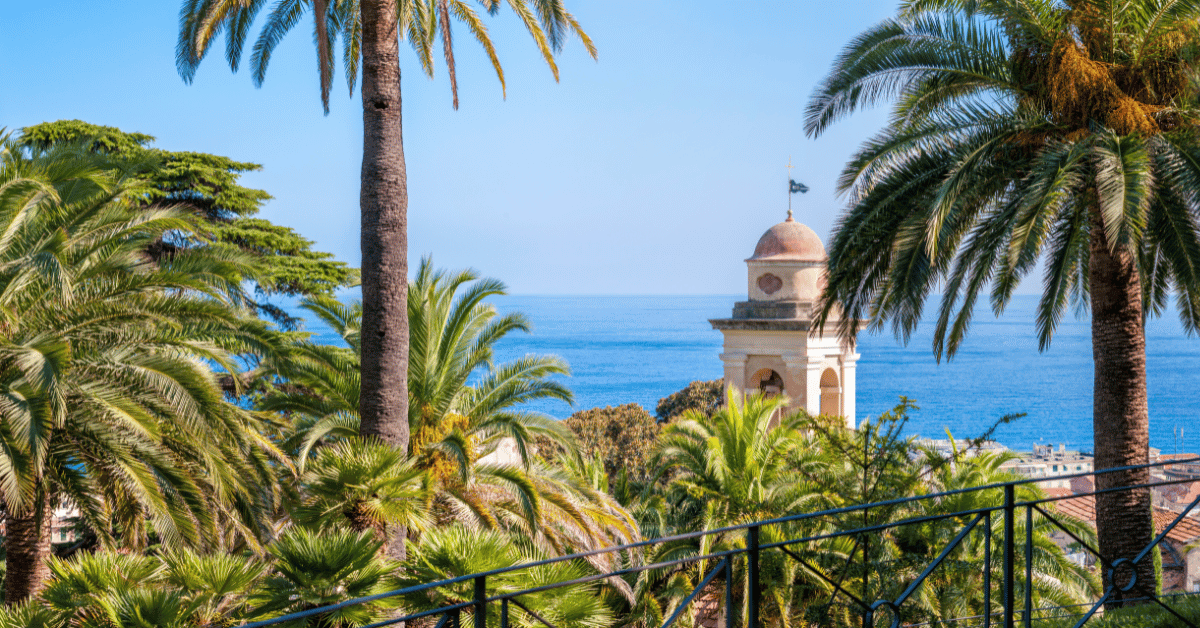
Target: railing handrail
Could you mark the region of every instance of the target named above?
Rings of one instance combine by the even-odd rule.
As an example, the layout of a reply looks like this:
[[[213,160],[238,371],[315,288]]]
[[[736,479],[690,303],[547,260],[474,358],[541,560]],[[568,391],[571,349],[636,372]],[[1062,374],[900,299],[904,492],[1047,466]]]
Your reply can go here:
[[[643,540],[632,543],[601,548],[469,574],[347,600],[334,604],[244,624],[240,628],[262,628],[358,605],[533,568],[605,554],[613,554],[661,544],[832,516],[977,492],[1121,472],[1200,462],[1200,456],[1185,460],[1174,460],[1053,476],[1035,477],[854,505],[808,513],[800,513],[764,520]],[[920,523],[973,515],[979,516],[1012,508],[1031,507],[1041,504],[1131,490],[1197,482],[1196,477],[1095,490],[1090,492],[1021,501],[995,506],[985,506],[969,510],[918,516],[886,523],[763,544],[758,549],[780,548],[801,543],[846,536],[852,536]],[[513,591],[414,614],[370,625],[385,626],[425,616],[468,608],[478,603],[500,601],[528,594],[711,559],[721,559],[748,552],[747,547],[728,550],[645,565],[640,565],[517,591]],[[1155,545],[1168,533],[1169,529],[1155,537]]]

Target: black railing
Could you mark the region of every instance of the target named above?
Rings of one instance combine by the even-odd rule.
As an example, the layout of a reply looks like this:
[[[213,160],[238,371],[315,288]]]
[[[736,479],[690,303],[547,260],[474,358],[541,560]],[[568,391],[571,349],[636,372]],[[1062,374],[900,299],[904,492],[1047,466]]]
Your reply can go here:
[[[489,608],[499,605],[498,626],[508,628],[513,613],[522,613],[530,623],[559,628],[521,600],[532,594],[641,574],[659,574],[700,567],[707,568],[691,592],[668,609],[661,628],[678,625],[700,597],[719,604],[709,604],[708,626],[721,617],[724,628],[763,626],[762,559],[773,551],[801,565],[831,596],[821,607],[827,618],[837,608],[865,628],[915,626],[1032,628],[1049,620],[1075,619],[1074,628],[1085,626],[1111,600],[1152,605],[1171,615],[1178,626],[1200,627],[1167,603],[1183,595],[1164,595],[1143,583],[1138,587],[1136,570],[1200,502],[1198,496],[1135,555],[1102,560],[1098,549],[1071,529],[1070,518],[1046,506],[1055,502],[1200,481],[1189,477],[1036,499],[1018,500],[1019,486],[1196,462],[1196,459],[1014,481],[794,515],[723,528],[693,532],[575,554],[423,584],[246,624],[242,628],[263,628],[312,619],[340,609],[447,588],[470,581],[474,584],[472,598],[383,620],[363,628],[376,628],[438,617],[435,628],[463,628],[463,613],[469,614],[473,628],[487,628]],[[1035,521],[1049,525],[1096,559],[1096,565],[1109,565],[1103,588],[1086,603],[1035,605]],[[653,547],[718,536],[725,539],[741,534],[743,542],[727,549],[634,566],[517,591],[489,589],[489,579],[512,572],[603,555],[642,556]],[[905,607],[954,552],[972,539],[983,549],[978,564],[983,612],[968,616],[905,619]],[[886,584],[869,554],[870,537],[912,526],[948,521],[962,525],[937,552],[915,577]],[[842,530],[846,516],[925,504],[927,513]],[[937,504],[944,499],[987,491],[998,492],[999,503],[951,512],[938,512]],[[835,555],[841,567],[834,570],[829,557],[803,556],[803,548],[836,539],[853,539],[853,549]],[[785,540],[763,542],[763,531],[807,523],[825,523],[824,529]],[[857,572],[865,584],[874,575],[875,588],[855,591],[849,583]],[[1128,581],[1118,586],[1115,570],[1125,565],[1134,568]],[[744,583],[735,583],[735,569],[743,565]],[[999,527],[999,546],[994,548],[994,527]],[[818,619],[816,625],[845,625]],[[1137,596],[1128,595],[1137,586]]]

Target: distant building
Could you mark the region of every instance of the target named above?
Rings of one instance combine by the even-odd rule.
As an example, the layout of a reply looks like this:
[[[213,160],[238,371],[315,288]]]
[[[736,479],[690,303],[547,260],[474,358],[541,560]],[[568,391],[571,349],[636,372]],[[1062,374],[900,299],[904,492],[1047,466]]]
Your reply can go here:
[[[77,524],[80,514],[79,509],[73,504],[63,502],[56,506],[51,513],[51,523],[50,527],[51,537],[51,543],[56,545],[61,544],[75,543],[78,539]],[[5,534],[4,522],[0,518],[0,536]]]
[[[1157,486],[1152,489],[1153,501],[1154,506],[1175,513],[1182,513],[1200,498],[1200,462],[1175,462],[1179,461],[1191,461],[1198,458],[1197,454],[1186,453],[1182,454],[1159,454],[1157,450],[1151,450],[1151,462],[1170,463],[1152,469],[1153,480],[1157,482],[1182,482],[1163,486]],[[1200,506],[1188,511],[1188,516],[1195,519],[1200,519]]]
[[[75,505],[64,503],[55,508],[52,514],[51,527],[51,542],[55,544],[74,543],[77,539],[76,524],[80,515],[79,509]]]
[[[952,458],[956,449],[965,457],[969,458],[974,457],[982,453],[998,453],[1008,451],[1007,447],[994,441],[985,441],[975,448],[971,442],[964,439],[956,439],[952,441],[948,439],[925,439],[919,438],[915,441],[916,445],[935,452],[943,458]]]
[[[1048,478],[1037,483],[1041,488],[1071,488],[1070,478],[1054,479],[1059,476],[1066,476],[1093,471],[1093,456],[1077,451],[1067,451],[1065,445],[1060,444],[1057,449],[1049,445],[1034,445],[1032,452],[1015,452],[1018,457],[1003,464],[1000,469],[1030,478]]]
[[[1200,456],[1188,453],[1180,454],[1167,454],[1153,455],[1158,450],[1152,451],[1152,462],[1169,463],[1156,469],[1163,479],[1175,480],[1190,479],[1200,480],[1200,461],[1196,461]]]
[[[825,326],[818,331],[813,328],[819,297],[825,284],[826,252],[818,235],[810,228],[793,220],[790,209],[787,219],[769,229],[760,239],[751,257],[745,260],[748,268],[748,300],[735,304],[731,318],[710,320],[712,326],[723,333],[724,383],[741,392],[787,395],[792,410],[802,409],[813,415],[821,414],[845,417],[848,427],[855,427],[855,374],[858,357],[853,340],[843,340],[838,333],[839,311],[833,311]]]

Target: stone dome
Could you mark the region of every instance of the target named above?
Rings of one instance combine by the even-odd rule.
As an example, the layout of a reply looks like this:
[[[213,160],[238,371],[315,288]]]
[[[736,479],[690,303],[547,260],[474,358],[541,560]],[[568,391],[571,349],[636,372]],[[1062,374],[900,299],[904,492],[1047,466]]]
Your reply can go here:
[[[775,225],[766,231],[759,241],[750,260],[793,261],[822,262],[826,260],[826,251],[820,238],[811,228],[794,220],[789,210],[787,219],[783,222]]]

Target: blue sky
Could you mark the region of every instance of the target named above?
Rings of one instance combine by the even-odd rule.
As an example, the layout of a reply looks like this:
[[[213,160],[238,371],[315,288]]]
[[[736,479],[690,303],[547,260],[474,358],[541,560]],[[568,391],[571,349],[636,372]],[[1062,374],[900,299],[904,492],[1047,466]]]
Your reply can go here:
[[[523,294],[734,294],[745,291],[744,259],[763,230],[785,217],[788,156],[811,192],[793,197],[797,216],[826,238],[843,204],[833,190],[837,173],[855,147],[879,128],[887,114],[881,110],[857,114],[814,141],[805,137],[802,126],[806,99],[842,46],[854,35],[893,12],[897,0],[793,1],[568,0],[568,5],[599,47],[599,61],[592,61],[577,40],[569,41],[560,59],[562,81],[556,84],[525,32],[507,9],[488,22],[507,74],[507,101],[483,54],[460,27],[455,33],[461,108],[454,112],[443,70],[432,81],[421,74],[409,49],[402,50],[405,143],[410,185],[410,245],[412,261],[431,253],[440,267],[472,266]],[[192,85],[184,85],[173,65],[179,3],[171,0],[124,0],[112,3],[43,0],[5,7],[0,45],[0,126],[15,128],[43,121],[72,118],[153,134],[163,149],[212,152],[264,165],[244,181],[274,195],[262,216],[296,229],[344,261],[358,263],[358,183],[361,154],[360,100],[349,96],[339,75],[330,115],[324,116],[319,103],[315,58],[308,22],[291,33],[276,53],[263,88],[255,89],[246,70],[232,74],[218,51],[208,57]]]

